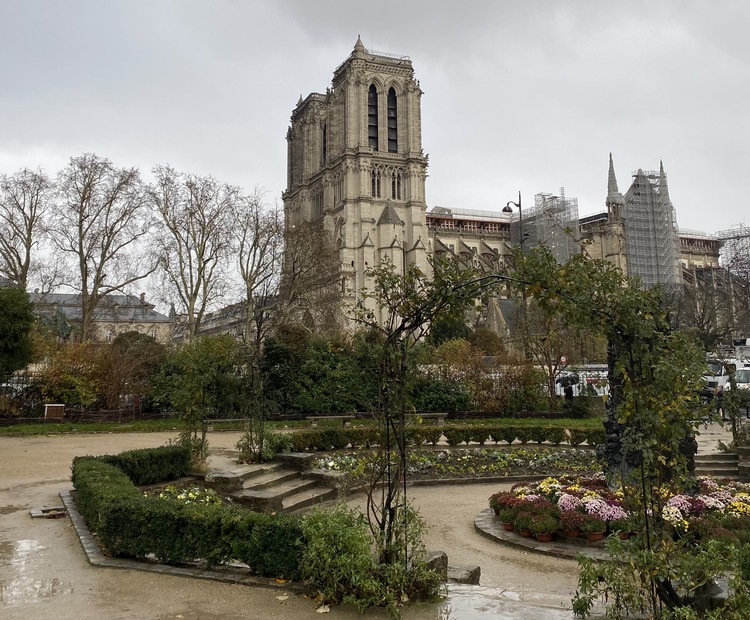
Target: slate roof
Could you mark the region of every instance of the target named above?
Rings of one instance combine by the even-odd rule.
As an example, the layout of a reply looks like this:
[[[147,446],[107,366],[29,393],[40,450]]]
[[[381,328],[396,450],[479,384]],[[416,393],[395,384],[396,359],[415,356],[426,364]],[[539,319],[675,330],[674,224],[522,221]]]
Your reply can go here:
[[[172,322],[170,318],[154,310],[154,306],[136,296],[120,294],[111,294],[105,296],[101,301],[94,314],[94,320],[106,321],[131,322],[168,323]],[[67,318],[74,321],[81,319],[81,294],[51,293],[31,293],[30,298],[40,314],[53,315],[59,307]]]

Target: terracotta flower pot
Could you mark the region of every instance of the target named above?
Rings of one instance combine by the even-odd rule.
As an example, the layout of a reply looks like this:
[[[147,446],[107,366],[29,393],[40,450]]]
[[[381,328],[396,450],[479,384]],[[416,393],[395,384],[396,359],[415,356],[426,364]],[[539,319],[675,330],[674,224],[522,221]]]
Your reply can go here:
[[[581,532],[578,530],[570,530],[565,532],[565,536],[572,538],[578,538],[581,536]]]
[[[621,540],[627,540],[629,537],[629,533],[625,531],[620,531],[619,530],[618,535]]]
[[[527,538],[531,538],[532,534],[530,530],[528,529],[520,529],[518,534],[522,537]]]
[[[514,529],[513,523],[511,522],[503,522],[502,525],[505,531],[513,531]]]
[[[593,542],[602,540],[604,537],[604,532],[591,532],[587,533],[587,539],[589,542]]]
[[[536,540],[540,542],[548,542],[552,541],[553,537],[553,533],[549,532],[551,533],[542,533],[536,534]]]

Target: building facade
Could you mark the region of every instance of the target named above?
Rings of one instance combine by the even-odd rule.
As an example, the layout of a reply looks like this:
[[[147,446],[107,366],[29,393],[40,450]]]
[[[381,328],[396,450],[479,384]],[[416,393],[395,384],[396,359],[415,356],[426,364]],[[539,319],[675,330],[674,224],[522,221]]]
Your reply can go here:
[[[421,90],[409,58],[366,50],[359,37],[349,57],[334,71],[332,84],[324,94],[314,93],[300,99],[292,113],[287,135],[288,149],[287,188],[283,195],[287,230],[291,230],[302,222],[320,222],[339,255],[341,293],[345,304],[354,305],[359,290],[372,287],[364,271],[388,258],[399,270],[412,263],[426,271],[428,254],[448,254],[487,273],[507,271],[510,248],[522,242],[529,249],[541,243],[552,249],[560,263],[582,249],[594,258],[610,261],[628,275],[639,277],[644,285],[683,285],[683,270],[718,269],[721,243],[707,235],[679,233],[662,164],[658,173],[637,171],[625,195],[619,192],[610,153],[605,212],[579,219],[577,199],[537,193],[533,205],[511,216],[501,212],[442,207],[427,209],[425,193],[428,159],[422,149],[421,112]],[[491,323],[491,308],[485,314]]]
[[[131,295],[112,294],[104,296],[94,312],[89,339],[96,342],[111,342],[118,334],[134,331],[153,337],[159,343],[166,344],[170,341],[173,325],[172,319],[156,311],[154,305],[147,302],[143,293],[140,297]],[[70,336],[71,330],[75,330],[81,321],[81,299],[79,294],[49,293],[42,294],[36,292],[29,295],[34,307],[35,313],[46,320],[48,324],[58,331],[58,337],[65,338]]]
[[[322,220],[324,229],[339,252],[341,289],[345,301],[352,305],[356,300],[356,291],[372,285],[365,276],[366,269],[388,259],[400,270],[411,263],[427,270],[427,237],[425,183],[428,160],[422,149],[421,130],[421,90],[408,57],[367,51],[359,38],[351,54],[334,72],[332,85],[324,94],[312,93],[296,104],[287,135],[288,149],[287,188],[283,195],[286,224],[288,231],[303,221]]]

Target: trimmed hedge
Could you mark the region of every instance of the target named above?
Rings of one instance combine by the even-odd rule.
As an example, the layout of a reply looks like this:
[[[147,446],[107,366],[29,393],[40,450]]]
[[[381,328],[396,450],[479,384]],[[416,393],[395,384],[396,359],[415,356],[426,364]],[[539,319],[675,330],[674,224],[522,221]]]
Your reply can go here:
[[[159,561],[170,564],[191,562],[200,559],[211,565],[238,560],[246,563],[255,575],[299,580],[304,541],[299,519],[285,514],[256,513],[232,506],[195,504],[187,505],[144,495],[123,470],[113,463],[123,464],[153,484],[156,471],[175,473],[182,458],[170,448],[160,448],[152,451],[142,450],[105,457],[77,457],[73,463],[73,482],[76,489],[75,501],[90,528],[96,532],[103,547],[112,556],[139,558],[156,557]]]
[[[436,445],[443,434],[450,446],[473,442],[481,444],[505,442],[512,443],[517,440],[523,443],[534,442],[541,443],[545,442],[557,445],[566,440],[575,446],[585,442],[593,446],[604,441],[604,428],[596,428],[587,423],[562,425],[547,423],[533,425],[501,422],[479,424],[473,423],[454,423],[441,427],[429,425],[410,426],[405,429],[405,436],[408,446]],[[343,448],[347,446],[368,448],[378,444],[380,431],[376,426],[318,429],[310,429],[292,432],[287,435],[293,451],[300,452],[324,451]]]
[[[189,448],[181,446],[165,446],[160,448],[132,450],[124,452],[117,455],[106,455],[99,458],[123,471],[135,485],[146,485],[164,481],[174,480],[184,476],[191,470],[191,453]]]

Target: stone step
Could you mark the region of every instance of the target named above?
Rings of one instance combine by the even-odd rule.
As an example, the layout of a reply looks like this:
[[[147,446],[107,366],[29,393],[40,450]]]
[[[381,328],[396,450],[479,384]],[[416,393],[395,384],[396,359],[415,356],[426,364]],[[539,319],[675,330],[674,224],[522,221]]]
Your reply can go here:
[[[717,462],[724,463],[737,463],[739,459],[737,454],[733,453],[722,453],[718,454],[712,454],[696,455],[695,460],[696,464],[713,463]]]
[[[334,488],[317,486],[284,498],[282,505],[284,512],[291,513],[299,513],[308,509],[312,506],[336,499],[337,493]]]
[[[257,463],[244,465],[233,468],[233,472],[237,473],[243,481],[254,479],[258,477],[263,476],[272,472],[276,472],[284,468],[283,463],[275,462],[269,462],[258,464]]]
[[[262,474],[245,480],[243,486],[247,490],[251,490],[270,489],[283,484],[291,480],[299,479],[301,475],[299,471],[285,468],[277,468]]]
[[[287,497],[300,493],[318,486],[318,480],[302,479],[298,477],[292,480],[288,480],[280,484],[274,486],[256,490],[252,489],[244,490],[238,496],[249,497],[255,496],[260,497],[274,497],[282,500]]]
[[[696,467],[695,472],[696,476],[710,476],[716,478],[731,478],[735,479],[739,477],[738,467],[730,468],[718,468]]]

